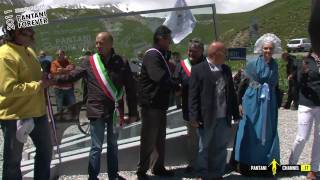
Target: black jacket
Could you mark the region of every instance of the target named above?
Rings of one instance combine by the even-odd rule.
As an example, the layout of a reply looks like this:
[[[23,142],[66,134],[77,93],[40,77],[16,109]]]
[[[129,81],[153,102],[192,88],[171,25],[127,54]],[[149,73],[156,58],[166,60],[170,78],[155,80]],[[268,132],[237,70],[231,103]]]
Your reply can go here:
[[[189,116],[188,103],[189,85],[189,81],[190,79],[185,72],[181,65],[181,63],[178,63],[176,67],[174,77],[181,86],[179,90],[183,91],[182,92],[182,96],[181,94],[182,100],[182,105],[183,119],[187,121],[189,121]],[[207,59],[203,56],[199,62],[197,64],[198,64],[206,60]],[[192,65],[192,67],[196,65],[196,64],[194,65]]]
[[[311,107],[314,106],[320,106],[320,64],[317,64],[313,57],[309,56],[310,57],[305,58],[303,62],[308,69],[310,69],[306,72],[303,71],[303,68],[300,68],[300,70],[298,74],[299,94],[299,104],[302,105]]]
[[[92,68],[88,59],[83,61],[83,63],[74,70],[67,75],[56,76],[55,79],[58,83],[69,82],[73,82],[79,80],[80,78],[84,78],[86,82],[87,94],[87,99],[86,103],[87,109],[87,117],[90,119],[102,118],[112,116],[114,108],[114,102],[107,97],[104,93],[97,80],[93,72]],[[128,62],[124,60],[112,50],[111,58],[107,62],[103,61],[107,71],[111,79],[117,88],[124,86],[129,110],[129,116],[137,116],[137,109],[136,90],[134,82],[130,68]]]
[[[210,69],[207,61],[206,61],[192,67],[192,70],[189,89],[189,116],[190,120],[195,120],[203,122],[205,128],[206,124],[216,123],[215,120],[214,113],[216,106],[213,101],[214,97],[214,92],[216,92],[216,80]],[[225,89],[226,94],[227,112],[227,120],[229,125],[231,126],[231,122],[232,118],[236,120],[240,119],[238,105],[233,83],[231,69],[226,65],[222,65],[222,73],[226,83]]]
[[[144,106],[163,109],[166,110],[169,105],[169,97],[170,91],[177,87],[177,83],[170,77],[170,73],[167,66],[161,54],[154,50],[148,52],[144,55],[143,60],[139,82],[139,100],[142,107]],[[164,57],[166,57],[166,52],[161,50],[160,48],[156,48],[163,54]]]

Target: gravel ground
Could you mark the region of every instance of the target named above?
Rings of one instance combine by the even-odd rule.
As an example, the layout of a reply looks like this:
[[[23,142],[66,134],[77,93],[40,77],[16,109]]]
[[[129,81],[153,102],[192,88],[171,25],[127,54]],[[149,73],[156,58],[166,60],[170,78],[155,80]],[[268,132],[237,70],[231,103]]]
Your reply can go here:
[[[290,153],[291,147],[294,141],[297,130],[297,111],[285,110],[280,110],[279,115],[279,128],[278,130],[280,139],[281,157],[281,164],[288,164],[288,160]],[[194,179],[194,176],[191,174],[185,174],[184,169],[186,165],[179,165],[171,167],[166,167],[175,171],[176,175],[174,178],[161,178],[154,176],[151,177],[152,180],[159,180],[166,179],[171,180],[186,179]],[[299,164],[309,163],[310,161],[311,151],[313,136],[311,135],[299,160]],[[250,178],[242,176],[236,172],[232,172],[225,175],[225,179],[235,180],[256,179],[277,179],[275,178]],[[84,180],[89,177],[86,175],[75,175],[71,176],[61,176],[58,180]],[[135,172],[133,171],[121,171],[120,174],[127,179],[130,180],[136,179]],[[296,180],[305,179],[305,176],[302,174],[296,174],[295,176],[287,177],[277,177],[280,179],[292,179]],[[79,132],[75,126],[68,128],[65,135],[70,135],[75,134]],[[107,179],[107,173],[100,173],[100,179]],[[25,144],[25,148],[29,147],[32,145],[31,141]],[[1,145],[3,139],[1,131],[0,133],[0,137]],[[0,160],[2,163],[2,149],[1,147]],[[0,172],[2,172],[2,168],[0,165]]]
[[[278,129],[280,141],[281,157],[281,164],[288,164],[289,157],[291,148],[295,138],[297,130],[297,111],[287,110],[280,110],[279,115],[279,127]],[[225,175],[225,179],[230,180],[236,180],[257,179],[261,180],[268,179],[280,179],[287,180],[291,179],[295,180],[306,179],[304,174],[297,173],[297,174],[288,177],[279,175],[279,178],[264,178],[248,177],[242,176],[235,172],[231,172]],[[184,169],[186,165],[179,165],[181,166],[166,167],[175,171],[176,176],[173,178],[162,178],[154,176],[150,176],[152,180],[177,180],[184,179],[186,180],[191,179],[195,179],[193,175],[184,173]],[[306,144],[305,148],[303,152],[300,157],[299,164],[306,164],[310,163],[311,151],[313,136],[310,136],[310,138]],[[89,177],[86,175],[76,175],[72,176],[61,176],[58,180],[84,180]],[[128,180],[132,180],[136,179],[135,172],[133,171],[121,171],[120,174]],[[108,179],[106,173],[101,173],[99,177],[102,179]]]

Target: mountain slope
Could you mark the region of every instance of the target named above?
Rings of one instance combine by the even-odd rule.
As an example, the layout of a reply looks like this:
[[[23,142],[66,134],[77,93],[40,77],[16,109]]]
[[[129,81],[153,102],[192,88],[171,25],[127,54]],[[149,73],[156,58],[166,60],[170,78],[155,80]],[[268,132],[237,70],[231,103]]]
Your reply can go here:
[[[94,19],[64,23],[50,23],[55,19],[68,19],[76,17],[89,17],[101,15],[107,15],[112,13],[113,7],[104,7],[106,8],[94,9],[71,9],[60,8],[48,10],[49,25],[35,27],[37,42],[37,50],[43,49],[53,53],[60,48],[67,50],[67,54],[76,57],[80,55],[83,48],[87,48],[94,49],[94,42],[96,33],[100,31],[111,31],[115,38],[115,47],[118,52],[128,57],[135,57],[141,51],[143,51],[152,44],[152,32],[157,26],[161,25],[164,19],[156,18],[147,18],[139,16],[123,17],[108,19]],[[298,37],[308,37],[307,28],[311,2],[303,0],[276,0],[271,3],[250,12],[242,13],[217,15],[217,26],[219,37],[229,47],[251,47],[257,38],[264,33],[271,32],[277,34],[283,42],[283,47],[287,39]],[[173,51],[178,51],[184,54],[189,40],[194,37],[200,38],[207,44],[211,42],[214,38],[212,19],[212,15],[196,15],[197,23],[193,33],[191,34],[179,44],[173,46]],[[256,21],[257,32],[253,36],[251,33],[253,21]],[[0,5],[0,10],[6,10],[9,5]]]
[[[289,39],[299,37],[308,37],[307,28],[308,21],[310,14],[310,10],[311,2],[307,1],[295,0],[276,0],[271,3],[257,9],[253,11],[245,13],[222,15],[218,16],[220,31],[220,36],[222,40],[227,42],[231,47],[235,44],[239,44],[242,46],[248,46],[250,43],[250,38],[244,38],[238,40],[241,41],[236,43],[237,39],[234,39],[239,33],[248,34],[250,30],[249,27],[253,17],[255,17],[257,22],[258,28],[258,36],[268,32],[272,32],[279,36],[282,41],[284,42]]]

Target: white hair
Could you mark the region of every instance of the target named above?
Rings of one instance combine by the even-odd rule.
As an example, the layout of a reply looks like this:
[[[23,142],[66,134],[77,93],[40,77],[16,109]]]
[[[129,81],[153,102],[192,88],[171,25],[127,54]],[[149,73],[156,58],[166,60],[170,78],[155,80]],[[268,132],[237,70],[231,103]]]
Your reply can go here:
[[[276,35],[269,33],[267,33],[260,37],[256,42],[254,48],[254,53],[261,54],[264,44],[269,43],[271,43],[273,47],[273,53],[281,53],[282,51],[281,45],[281,41]]]

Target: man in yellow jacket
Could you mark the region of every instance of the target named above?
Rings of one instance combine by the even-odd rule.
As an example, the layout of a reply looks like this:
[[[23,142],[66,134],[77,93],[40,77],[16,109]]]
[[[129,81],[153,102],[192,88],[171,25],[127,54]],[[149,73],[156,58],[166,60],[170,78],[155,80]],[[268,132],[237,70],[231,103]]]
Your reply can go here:
[[[2,127],[4,139],[4,149],[3,156],[4,158],[2,179],[8,179],[21,180],[22,176],[20,168],[20,162],[22,158],[23,143],[17,140],[16,134],[17,130],[17,121],[20,120],[24,121],[28,119],[34,122],[34,127],[30,134],[29,134],[36,148],[35,164],[34,171],[34,179],[45,180],[50,178],[50,168],[52,148],[49,125],[46,114],[44,88],[48,87],[50,83],[43,75],[35,53],[29,46],[34,43],[34,32],[32,28],[17,28],[17,25],[15,30],[6,31],[6,43],[0,47],[0,122]]]

